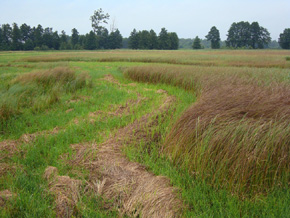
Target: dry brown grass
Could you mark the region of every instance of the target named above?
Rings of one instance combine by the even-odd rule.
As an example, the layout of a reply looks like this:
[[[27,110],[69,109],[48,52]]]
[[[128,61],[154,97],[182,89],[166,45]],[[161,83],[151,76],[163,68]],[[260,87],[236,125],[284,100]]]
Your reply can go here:
[[[154,217],[174,217],[179,216],[183,206],[178,197],[177,190],[170,185],[170,181],[166,178],[161,176],[156,176],[148,172],[145,167],[137,163],[128,161],[121,151],[125,144],[137,144],[141,142],[145,143],[151,141],[156,135],[152,135],[152,130],[158,123],[158,116],[163,116],[168,110],[175,100],[174,98],[165,94],[164,103],[159,107],[155,113],[145,115],[140,119],[125,127],[120,129],[113,135],[111,135],[107,141],[100,145],[90,144],[82,144],[72,145],[73,149],[76,153],[70,164],[76,165],[80,165],[90,170],[91,177],[89,181],[90,187],[95,193],[113,201],[111,207],[117,207],[120,213],[131,216]],[[96,152],[94,155],[92,151]]]
[[[289,87],[279,86],[268,88],[264,88],[252,85],[227,85],[203,94],[197,103],[187,110],[178,121],[168,135],[165,145],[165,149],[175,162],[181,165],[184,164],[192,171],[212,181],[213,184],[217,181],[231,186],[232,191],[243,191],[247,192],[253,189],[256,191],[264,191],[282,182],[287,182],[290,171],[289,164],[290,160],[287,154],[289,153],[290,141],[290,91]],[[187,159],[187,164],[183,161]]]
[[[50,193],[54,196],[55,200],[56,208],[55,208],[57,216],[58,217],[71,217],[75,214],[77,214],[77,210],[76,206],[79,200],[80,196],[80,190],[82,183],[80,180],[76,180],[71,178],[67,176],[60,176],[59,177],[57,168],[49,166],[45,171],[44,174],[44,178],[49,181],[49,189]]]

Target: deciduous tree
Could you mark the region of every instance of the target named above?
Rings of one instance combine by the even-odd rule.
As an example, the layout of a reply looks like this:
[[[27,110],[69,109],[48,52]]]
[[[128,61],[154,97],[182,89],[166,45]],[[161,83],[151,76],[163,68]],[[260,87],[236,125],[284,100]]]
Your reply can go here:
[[[285,28],[287,29],[284,29],[283,33],[281,33],[278,41],[280,46],[282,47],[280,48],[286,49],[290,49],[290,28]]]
[[[205,36],[207,40],[211,42],[211,48],[214,49],[219,49],[220,47],[220,34],[218,29],[214,26],[210,29],[210,30],[208,34],[208,35]]]
[[[228,47],[239,48],[243,47],[246,48],[263,48],[270,43],[271,39],[270,35],[266,28],[263,27],[258,24],[258,22],[254,22],[251,24],[248,22],[241,21],[243,22],[233,23],[231,26],[228,32],[228,37],[226,43]]]
[[[92,23],[92,27],[94,31],[97,35],[100,35],[102,30],[104,29],[104,26],[102,26],[103,23],[107,24],[110,17],[111,16],[107,13],[105,14],[101,7],[100,9],[96,10],[92,16],[91,15],[90,19]]]

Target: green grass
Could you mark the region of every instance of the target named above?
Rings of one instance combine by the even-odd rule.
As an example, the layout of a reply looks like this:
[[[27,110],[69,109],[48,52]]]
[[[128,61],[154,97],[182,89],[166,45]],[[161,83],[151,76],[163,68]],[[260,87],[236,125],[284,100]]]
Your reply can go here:
[[[223,76],[234,76],[246,80],[250,78],[260,82],[261,87],[270,86],[274,83],[283,84],[287,87],[289,70],[284,56],[290,53],[268,51],[264,53],[248,51],[199,52],[187,51],[165,52],[133,51],[114,51],[109,53],[101,52],[1,52],[0,69],[0,89],[2,105],[11,104],[10,110],[15,109],[0,125],[0,142],[9,139],[18,139],[24,134],[40,132],[58,127],[59,131],[55,134],[38,135],[35,140],[27,143],[22,142],[17,153],[0,159],[0,164],[4,163],[13,166],[15,170],[0,175],[0,191],[7,189],[18,195],[4,207],[0,207],[0,217],[55,217],[55,202],[53,196],[49,191],[49,184],[43,177],[44,170],[49,166],[57,167],[60,174],[83,180],[90,176],[86,170],[66,164],[74,155],[70,145],[85,142],[102,143],[110,133],[155,110],[162,102],[162,96],[156,94],[156,90],[161,89],[176,97],[177,101],[163,121],[151,132],[160,134],[160,140],[148,144],[143,143],[125,146],[124,152],[130,160],[142,163],[154,174],[168,176],[172,185],[180,189],[181,197],[185,204],[184,217],[290,217],[290,190],[285,181],[262,193],[248,196],[236,194],[224,186],[217,185],[211,181],[212,177],[204,178],[194,172],[190,165],[177,164],[169,153],[165,152],[168,137],[174,126],[182,116],[203,94],[199,90],[203,87],[210,90],[215,81],[220,81]],[[84,195],[83,190],[74,215],[78,217],[118,217],[117,208],[108,210],[105,200],[98,196]],[[130,99],[137,99],[139,95],[146,98],[142,103],[131,108],[131,113],[118,117],[101,116],[91,123],[89,113],[96,111],[112,111],[120,105],[124,105]],[[102,80],[107,73],[113,75],[124,87]],[[66,70],[70,76],[55,79],[59,68]],[[163,74],[159,77],[137,78],[141,74]],[[57,101],[48,101],[54,90],[57,90]],[[177,70],[180,78],[174,81],[170,78]],[[187,63],[199,63],[197,66],[180,66]],[[212,136],[208,134],[201,140],[210,141]],[[140,82],[133,86],[127,85],[134,82],[130,79]],[[205,66],[201,63],[211,63],[215,66]],[[125,78],[123,73],[124,69],[128,69]],[[268,67],[264,59],[271,62]],[[241,65],[237,66],[237,60],[241,60]],[[206,170],[213,165],[206,165]],[[192,72],[196,73],[192,80]],[[213,74],[216,78],[210,79]],[[146,62],[163,63],[154,64]],[[78,75],[89,75],[83,77]]]

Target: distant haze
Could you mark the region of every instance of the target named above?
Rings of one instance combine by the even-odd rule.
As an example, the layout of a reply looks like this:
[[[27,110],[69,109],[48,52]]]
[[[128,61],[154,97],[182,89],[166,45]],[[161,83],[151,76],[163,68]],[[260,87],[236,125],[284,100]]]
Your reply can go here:
[[[114,20],[114,26],[119,29],[123,37],[128,37],[133,29],[142,30],[148,30],[153,29],[158,34],[163,26],[170,32],[176,32],[180,38],[194,38],[196,35],[203,39],[212,26],[216,26],[220,32],[222,40],[225,40],[227,32],[233,22],[246,21],[252,22],[257,21],[262,26],[268,29],[273,40],[277,40],[280,34],[286,28],[290,28],[290,0],[222,0],[218,1],[210,0],[146,0],[139,1],[127,0],[100,0],[96,1],[90,0],[7,0],[0,0],[0,24],[12,23],[15,22],[19,25],[25,23],[31,26],[36,26],[40,24],[44,27],[51,27],[60,33],[63,29],[68,35],[71,35],[71,29],[76,28],[80,34],[88,33],[91,29],[90,17],[96,9],[102,8],[104,12],[109,13],[111,17],[109,23],[106,27],[109,29]]]

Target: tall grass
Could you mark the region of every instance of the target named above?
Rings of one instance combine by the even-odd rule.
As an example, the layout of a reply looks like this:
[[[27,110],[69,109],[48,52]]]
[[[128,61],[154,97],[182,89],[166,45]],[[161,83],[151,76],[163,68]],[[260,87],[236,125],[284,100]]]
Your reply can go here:
[[[31,108],[33,112],[41,111],[47,108],[51,105],[59,101],[59,99],[64,92],[74,92],[87,86],[90,85],[90,80],[88,75],[84,73],[80,74],[76,74],[74,71],[67,67],[58,67],[53,69],[29,73],[18,76],[7,84],[5,88],[0,92],[0,124],[11,118],[16,116],[22,112],[26,108]]]
[[[283,186],[288,185],[290,178],[289,154],[290,150],[290,87],[284,76],[280,75],[271,81],[260,79],[249,73],[222,71],[215,69],[211,71],[194,71],[189,68],[167,67],[133,67],[124,72],[127,77],[137,81],[156,83],[166,83],[184,88],[196,92],[199,100],[181,116],[167,136],[163,148],[175,164],[204,179],[217,187],[223,186],[228,188],[233,192],[241,195],[265,192],[278,185]]]

